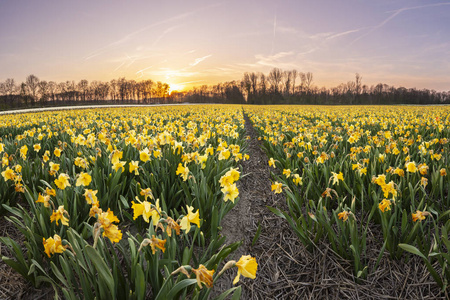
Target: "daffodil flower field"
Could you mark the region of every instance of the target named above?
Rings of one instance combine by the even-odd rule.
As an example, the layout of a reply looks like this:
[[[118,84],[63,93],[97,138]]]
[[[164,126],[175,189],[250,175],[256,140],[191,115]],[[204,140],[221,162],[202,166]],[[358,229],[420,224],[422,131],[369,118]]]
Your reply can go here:
[[[239,162],[249,158],[245,151],[243,117],[240,107],[183,107],[98,109],[50,112],[2,116],[0,120],[0,154],[2,158],[0,189],[1,213],[25,235],[25,250],[11,237],[0,237],[1,244],[9,249],[11,256],[1,259],[36,287],[49,283],[54,289],[56,298],[61,294],[67,299],[165,299],[184,298],[188,295],[194,299],[207,299],[214,281],[220,276],[216,269],[240,243],[226,245],[218,230],[223,216],[232,209],[240,194],[235,184],[240,180]],[[235,268],[237,284],[240,276],[255,278],[257,266],[256,258],[244,255],[238,262],[229,260],[222,272]],[[218,298],[230,295],[238,299],[242,289],[238,285],[226,291]]]
[[[355,279],[365,279],[376,270],[381,259],[385,259],[385,254],[396,260],[406,259],[410,253],[420,256],[428,270],[442,290],[446,290],[450,279],[449,258],[450,243],[449,239],[450,223],[450,179],[448,175],[449,165],[450,117],[448,107],[324,107],[296,107],[277,106],[268,108],[264,107],[250,107],[246,109],[269,158],[268,163],[273,171],[273,183],[271,188],[274,193],[285,193],[288,211],[277,208],[269,208],[277,215],[286,219],[302,243],[312,250],[319,240],[325,240],[331,245],[331,249],[340,256],[353,262]],[[366,242],[368,231],[381,230],[383,238],[376,246],[380,249],[376,264],[369,267]]]
[[[355,283],[370,279],[382,260],[405,261],[417,255],[441,291],[446,294],[449,278],[450,186],[449,167],[450,115],[447,107],[380,106],[376,107],[270,106],[207,105],[194,106],[113,108],[55,111],[0,116],[0,146],[1,168],[0,189],[0,216],[14,225],[25,239],[20,244],[14,236],[0,236],[0,245],[9,251],[1,259],[36,288],[46,285],[53,287],[55,298],[75,299],[210,299],[240,298],[242,291],[239,281],[257,278],[258,257],[244,255],[235,260],[228,257],[243,243],[227,243],[221,231],[224,219],[240,201],[240,183],[246,175],[242,170],[242,164],[252,158],[244,125],[248,117],[268,158],[263,163],[270,167],[272,184],[259,187],[285,197],[285,205],[281,207],[268,206],[266,211],[274,217],[285,220],[300,242],[311,252],[321,243],[327,243],[336,255],[351,262]],[[216,295],[211,292],[214,285],[224,273],[233,274],[232,286]],[[368,245],[369,234],[379,232],[382,238]],[[369,254],[368,247],[379,248],[375,264]],[[258,241],[259,230],[253,239],[254,244]]]

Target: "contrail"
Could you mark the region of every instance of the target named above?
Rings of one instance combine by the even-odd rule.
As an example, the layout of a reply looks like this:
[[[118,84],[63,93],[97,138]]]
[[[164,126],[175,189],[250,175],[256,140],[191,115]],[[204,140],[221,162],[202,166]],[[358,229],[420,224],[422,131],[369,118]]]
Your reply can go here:
[[[276,24],[277,16],[276,12],[274,18],[273,31],[273,35],[272,44],[271,55],[273,54],[274,48],[274,43],[276,35]]]
[[[371,30],[364,34],[360,36],[351,42],[350,45],[354,44],[357,41],[365,37],[374,31],[382,27],[386,24],[391,20],[404,11],[413,10],[431,7],[435,7],[439,6],[450,5],[450,2],[444,2],[446,3],[441,3],[429,4],[420,6],[408,7],[401,8],[397,10],[389,11],[386,13],[393,13],[392,15],[387,18],[379,24],[372,28]]]

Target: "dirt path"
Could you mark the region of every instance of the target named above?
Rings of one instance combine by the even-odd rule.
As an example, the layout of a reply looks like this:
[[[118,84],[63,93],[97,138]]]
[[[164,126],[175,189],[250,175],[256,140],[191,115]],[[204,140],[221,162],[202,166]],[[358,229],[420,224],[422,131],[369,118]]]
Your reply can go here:
[[[225,217],[222,222],[222,234],[227,237],[227,243],[238,241],[243,241],[243,245],[230,257],[237,260],[243,255],[251,255],[257,258],[258,264],[257,279],[251,280],[243,277],[240,283],[243,287],[243,293],[241,299],[275,299],[277,291],[272,290],[271,283],[277,283],[282,275],[279,265],[283,259],[280,255],[282,251],[280,245],[283,237],[279,234],[286,228],[283,220],[270,213],[266,206],[283,206],[284,197],[271,192],[271,182],[267,156],[261,148],[260,142],[248,116],[244,115],[246,133],[249,137],[247,152],[251,156],[249,160],[242,163],[241,179],[239,183],[240,199],[238,203]],[[231,287],[235,273],[227,272],[215,285],[215,291],[223,291]],[[252,242],[260,224],[261,232],[259,238],[252,247]]]

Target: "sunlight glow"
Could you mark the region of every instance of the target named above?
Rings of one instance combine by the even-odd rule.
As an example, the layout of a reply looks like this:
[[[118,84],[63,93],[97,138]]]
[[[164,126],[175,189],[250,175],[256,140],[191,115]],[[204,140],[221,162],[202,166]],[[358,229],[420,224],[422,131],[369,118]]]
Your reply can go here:
[[[170,88],[169,89],[169,93],[170,95],[173,91],[177,91],[179,92],[184,91],[182,90],[186,87],[184,85],[172,83],[169,83]]]

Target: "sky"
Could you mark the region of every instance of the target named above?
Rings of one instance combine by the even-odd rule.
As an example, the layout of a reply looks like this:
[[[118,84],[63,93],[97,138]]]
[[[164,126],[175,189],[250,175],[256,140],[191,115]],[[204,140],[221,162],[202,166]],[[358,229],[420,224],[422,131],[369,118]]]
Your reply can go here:
[[[267,72],[274,68],[314,73],[313,85],[331,87],[354,80],[356,72],[361,75],[363,84],[372,85],[382,82],[390,85],[450,91],[450,0],[375,0],[307,0],[230,0],[226,1],[172,0],[168,1],[98,0],[0,0],[0,82],[12,77],[19,83],[32,73],[42,80],[61,82],[80,79],[107,81],[121,77],[138,80],[150,79],[165,82],[177,89],[242,79],[244,72]]]

